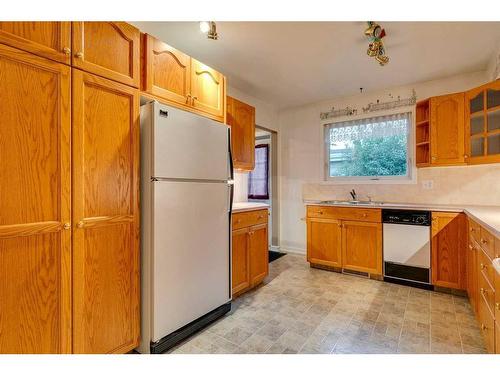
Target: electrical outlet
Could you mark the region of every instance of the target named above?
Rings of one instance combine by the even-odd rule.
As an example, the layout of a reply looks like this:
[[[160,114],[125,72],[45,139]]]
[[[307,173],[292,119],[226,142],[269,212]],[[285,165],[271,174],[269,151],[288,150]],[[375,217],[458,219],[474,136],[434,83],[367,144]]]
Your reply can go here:
[[[423,182],[422,180],[422,185],[423,189],[424,189],[428,190],[433,189],[433,180],[424,180]]]

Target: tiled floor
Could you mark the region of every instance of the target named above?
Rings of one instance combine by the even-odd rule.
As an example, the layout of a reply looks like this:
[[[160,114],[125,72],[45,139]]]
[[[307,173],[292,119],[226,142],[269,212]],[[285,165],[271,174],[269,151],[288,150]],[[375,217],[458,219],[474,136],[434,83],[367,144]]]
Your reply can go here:
[[[484,353],[485,349],[479,328],[467,298],[433,292],[310,268],[304,257],[290,254],[270,263],[270,274],[263,286],[234,300],[232,312],[186,342],[173,349],[171,353]]]

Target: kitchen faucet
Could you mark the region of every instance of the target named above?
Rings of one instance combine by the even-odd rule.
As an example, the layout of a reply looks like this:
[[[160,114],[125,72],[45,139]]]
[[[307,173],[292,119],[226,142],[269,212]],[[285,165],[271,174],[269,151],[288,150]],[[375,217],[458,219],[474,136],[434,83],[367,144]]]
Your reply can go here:
[[[357,195],[354,189],[353,188],[351,192],[350,190],[350,194],[353,200],[353,201],[357,201]]]

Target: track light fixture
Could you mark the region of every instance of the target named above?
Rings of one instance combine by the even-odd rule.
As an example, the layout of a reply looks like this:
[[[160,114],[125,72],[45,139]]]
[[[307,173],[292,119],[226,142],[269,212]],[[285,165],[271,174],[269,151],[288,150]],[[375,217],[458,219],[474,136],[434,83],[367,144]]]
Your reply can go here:
[[[216,23],[213,21],[201,21],[200,24],[200,28],[201,32],[207,34],[207,38],[209,39],[216,40],[218,39],[218,36],[216,28]]]

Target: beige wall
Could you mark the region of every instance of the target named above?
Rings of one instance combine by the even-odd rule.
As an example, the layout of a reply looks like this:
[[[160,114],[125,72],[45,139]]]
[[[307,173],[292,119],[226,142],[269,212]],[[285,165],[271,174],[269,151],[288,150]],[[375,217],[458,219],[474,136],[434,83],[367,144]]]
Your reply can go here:
[[[428,202],[462,204],[500,204],[500,166],[495,165],[418,169],[416,184],[394,185],[336,185],[323,182],[323,175],[321,145],[321,126],[319,116],[320,112],[329,110],[332,106],[342,108],[348,105],[358,109],[361,113],[361,108],[371,102],[390,100],[389,94],[396,98],[399,94],[402,98],[410,96],[412,87],[416,90],[418,99],[466,90],[487,82],[489,78],[486,71],[483,71],[432,81],[340,98],[281,111],[279,115],[280,133],[280,152],[281,184],[280,198],[281,247],[286,251],[305,252],[306,244],[305,222],[301,220],[305,213],[303,199],[336,199],[348,198],[348,191],[354,187],[360,196],[371,195],[373,199],[397,202]],[[432,190],[424,189],[421,182],[425,180],[432,180],[434,185]]]

